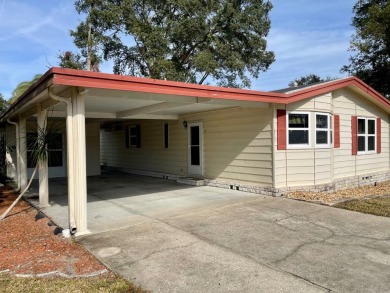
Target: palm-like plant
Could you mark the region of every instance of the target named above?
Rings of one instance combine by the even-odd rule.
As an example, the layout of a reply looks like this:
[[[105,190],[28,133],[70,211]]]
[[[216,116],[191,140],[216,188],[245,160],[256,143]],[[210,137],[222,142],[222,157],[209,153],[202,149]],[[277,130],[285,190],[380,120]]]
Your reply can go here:
[[[58,145],[59,142],[57,140],[61,128],[61,124],[55,123],[51,123],[49,127],[45,125],[42,127],[37,124],[36,126],[37,132],[37,136],[32,139],[27,139],[27,149],[31,152],[29,158],[35,167],[31,177],[26,187],[8,209],[0,216],[0,220],[3,220],[12,209],[18,202],[21,198],[28,190],[35,176],[36,172],[40,165],[48,162],[49,158],[48,152],[49,150],[49,146]]]
[[[13,90],[12,95],[9,101],[10,104],[14,103],[26,90],[42,76],[41,74],[36,74],[31,81],[24,81],[18,84],[16,88]]]

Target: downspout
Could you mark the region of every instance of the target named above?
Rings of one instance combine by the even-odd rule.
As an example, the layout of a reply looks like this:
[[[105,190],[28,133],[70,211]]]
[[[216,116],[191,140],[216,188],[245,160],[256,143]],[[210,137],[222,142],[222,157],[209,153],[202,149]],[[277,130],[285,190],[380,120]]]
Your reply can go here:
[[[15,125],[16,133],[16,154],[17,180],[17,187],[16,192],[19,192],[21,188],[20,179],[20,172],[21,174],[20,165],[20,156],[19,139],[20,141],[19,124],[16,122],[12,122],[8,117],[7,122],[10,123],[8,124]]]
[[[68,171],[68,193],[71,195],[68,197],[69,215],[69,222],[70,230],[72,235],[76,233],[77,229],[76,224],[74,213],[75,205],[75,200],[74,195],[75,197],[74,182],[73,178],[74,166],[73,168],[74,157],[73,150],[70,148],[73,144],[73,127],[72,122],[73,110],[73,106],[70,98],[65,98],[57,95],[53,92],[51,88],[49,88],[48,93],[51,98],[58,101],[65,103],[67,106],[66,130],[67,132],[67,159],[68,167],[67,165]]]

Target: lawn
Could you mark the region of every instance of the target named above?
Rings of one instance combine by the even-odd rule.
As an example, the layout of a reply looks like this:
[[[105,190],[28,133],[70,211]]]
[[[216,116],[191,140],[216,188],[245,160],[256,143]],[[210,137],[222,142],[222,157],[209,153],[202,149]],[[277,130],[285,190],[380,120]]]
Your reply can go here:
[[[115,277],[101,277],[77,279],[46,278],[20,278],[8,276],[0,276],[0,288],[6,292],[28,292],[32,293],[37,292],[69,293],[82,292],[105,292],[132,293],[145,292],[138,288],[137,288],[123,279]]]
[[[379,216],[390,217],[390,196],[386,196],[382,197],[379,197],[367,199],[359,199],[351,200],[340,203],[334,205],[334,207],[355,211]]]

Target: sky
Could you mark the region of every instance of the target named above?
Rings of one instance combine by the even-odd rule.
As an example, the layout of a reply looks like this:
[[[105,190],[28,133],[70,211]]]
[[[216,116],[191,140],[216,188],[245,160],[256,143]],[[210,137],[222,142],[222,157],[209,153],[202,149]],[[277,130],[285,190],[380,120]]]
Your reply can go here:
[[[357,0],[271,0],[273,8],[270,14],[271,28],[267,37],[268,49],[275,53],[276,60],[265,73],[260,73],[259,79],[252,79],[252,89],[266,91],[278,89],[287,87],[289,82],[301,76],[313,73],[323,77],[345,77],[340,72],[340,68],[348,63],[348,59],[351,54],[348,50],[351,37],[354,32],[351,21],[353,15],[352,8]],[[69,50],[77,51],[69,34],[69,29],[74,29],[82,18],[75,10],[72,0],[0,0],[0,92],[8,99],[19,82],[31,80],[35,74],[46,72],[50,67],[57,66],[59,52]],[[101,72],[112,73],[112,62],[106,62],[101,65]]]

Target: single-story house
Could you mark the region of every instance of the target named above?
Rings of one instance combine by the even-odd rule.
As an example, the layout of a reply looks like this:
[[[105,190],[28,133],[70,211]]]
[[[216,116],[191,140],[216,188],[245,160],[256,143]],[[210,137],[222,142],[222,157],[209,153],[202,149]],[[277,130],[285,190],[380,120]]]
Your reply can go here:
[[[100,174],[101,167],[176,180],[183,183],[214,186],[264,194],[279,195],[287,191],[296,189],[317,190],[332,190],[377,182],[390,179],[390,144],[389,139],[390,125],[390,101],[356,77],[350,77],[303,87],[297,87],[271,92],[226,88],[57,68],[51,68],[19,98],[0,119],[6,126],[4,135],[7,143],[7,175],[14,178],[20,188],[25,188],[33,166],[29,162],[29,152],[26,141],[36,133],[36,123],[42,127],[49,127],[50,123],[61,124],[62,134],[58,135],[59,144],[49,147],[49,162],[39,169],[39,194],[41,207],[49,204],[48,177],[68,176],[69,226],[77,229],[78,236],[88,232],[86,216],[87,190],[86,186],[87,176]]]

